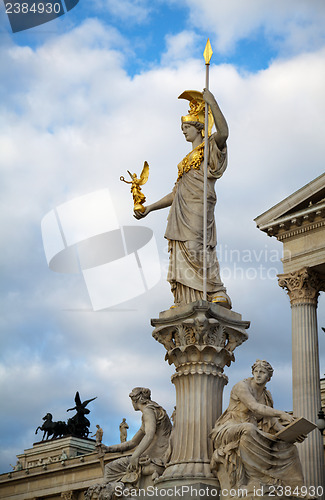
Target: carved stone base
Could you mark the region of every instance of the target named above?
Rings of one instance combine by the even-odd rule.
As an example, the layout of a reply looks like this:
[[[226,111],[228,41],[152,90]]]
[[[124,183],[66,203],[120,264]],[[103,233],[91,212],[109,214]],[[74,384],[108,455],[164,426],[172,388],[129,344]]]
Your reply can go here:
[[[245,331],[249,326],[249,322],[241,320],[241,315],[212,303],[200,301],[161,312],[159,318],[151,321],[154,327],[153,336],[157,341],[163,344],[167,351],[165,358],[169,363],[175,365],[176,371],[172,378],[176,391],[176,421],[171,440],[171,454],[164,473],[158,481],[158,485],[167,482],[182,484],[186,481],[199,482],[209,479],[215,486],[216,480],[210,470],[210,461],[212,453],[212,444],[209,438],[209,434],[222,411],[222,396],[224,385],[229,381],[223,371],[225,365],[229,366],[235,359],[233,351],[249,337]]]

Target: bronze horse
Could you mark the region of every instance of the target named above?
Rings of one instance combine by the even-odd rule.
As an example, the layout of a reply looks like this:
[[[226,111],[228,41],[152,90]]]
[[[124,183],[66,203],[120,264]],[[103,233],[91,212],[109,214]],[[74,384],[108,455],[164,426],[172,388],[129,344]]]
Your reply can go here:
[[[86,406],[97,397],[82,402],[78,390],[75,396],[75,406],[66,410],[69,411],[76,410],[76,414],[71,418],[69,418],[67,423],[62,421],[53,422],[53,418],[51,413],[48,413],[43,417],[44,423],[36,429],[35,434],[40,430],[44,431],[42,441],[47,440],[52,436],[51,439],[54,439],[69,435],[81,438],[87,438],[89,434],[90,421],[84,416],[89,414],[90,410]]]
[[[62,421],[53,422],[52,420],[53,418],[51,413],[47,413],[43,418],[44,422],[42,426],[37,427],[35,434],[37,434],[38,430],[44,431],[42,441],[49,439],[50,436],[52,436],[51,439],[55,439],[64,436],[68,434],[68,427],[66,423]]]

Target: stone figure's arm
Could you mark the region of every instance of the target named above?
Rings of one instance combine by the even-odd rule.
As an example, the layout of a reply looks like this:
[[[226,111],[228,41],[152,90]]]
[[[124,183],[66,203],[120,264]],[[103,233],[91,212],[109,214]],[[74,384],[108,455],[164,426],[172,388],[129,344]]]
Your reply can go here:
[[[276,433],[281,431],[285,429],[286,425],[282,425],[279,418],[274,417],[272,418],[271,419],[271,425],[272,430],[276,432]],[[301,443],[302,442],[307,438],[307,437],[308,436],[303,434],[297,437],[296,436],[295,442]],[[282,418],[282,422],[286,424],[289,424],[291,421],[291,419],[289,423],[289,421],[284,422]],[[285,414],[286,418],[288,415],[286,412]],[[290,416],[294,421],[294,417],[291,417],[289,414],[289,418]]]
[[[215,139],[218,147],[221,151],[224,147],[229,134],[228,126],[225,118],[221,111],[219,106],[216,100],[213,95],[208,89],[203,89],[203,97],[206,103],[210,106],[211,110],[214,120],[217,132],[215,135]]]
[[[143,412],[143,423],[145,431],[144,436],[140,442],[130,458],[130,463],[128,469],[132,470],[136,469],[138,465],[139,457],[145,452],[152,442],[154,438],[156,431],[156,418],[154,412],[150,409],[145,409]]]
[[[130,450],[137,446],[141,441],[145,435],[142,429],[142,427],[133,437],[132,439],[123,443],[120,443],[115,445],[107,446],[102,444],[98,446],[100,448],[102,452],[121,452]]]
[[[234,389],[237,396],[245,405],[248,409],[252,411],[256,416],[261,417],[277,417],[281,421],[285,423],[289,423],[293,421],[294,417],[285,412],[281,410],[277,410],[269,406],[258,403],[248,389],[247,385],[243,382],[239,382]]]
[[[272,429],[276,432],[278,432],[284,429],[284,426],[280,424],[279,419],[275,417],[272,417],[271,419],[271,423]]]
[[[172,203],[174,198],[174,192],[172,192],[167,195],[161,199],[154,203],[145,207],[145,211],[141,212],[137,210],[134,211],[134,216],[136,219],[140,219],[148,215],[150,212],[161,209],[171,206]]]

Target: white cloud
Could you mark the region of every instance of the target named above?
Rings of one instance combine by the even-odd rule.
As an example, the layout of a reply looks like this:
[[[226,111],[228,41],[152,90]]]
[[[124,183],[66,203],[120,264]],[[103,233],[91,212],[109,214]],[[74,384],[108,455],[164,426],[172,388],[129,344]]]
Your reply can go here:
[[[117,2],[114,0],[95,0],[95,6],[100,10],[107,10],[112,15],[122,20],[126,20],[132,23],[140,23],[146,20],[151,10],[150,3],[148,0],[120,0]]]
[[[78,388],[85,398],[97,395],[91,422],[114,421],[128,415],[136,421],[127,396],[133,385],[150,385],[155,399],[171,411],[175,393],[169,377],[174,370],[164,362],[165,349],[151,338],[150,319],[169,307],[172,302],[168,284],[163,281],[151,291],[111,311],[92,313],[86,290],[80,277],[53,273],[48,269],[42,246],[40,223],[43,216],[60,203],[105,187],[110,189],[120,224],[137,224],[132,215],[132,199],[128,188],[118,180],[129,169],[140,172],[144,159],[150,163],[150,178],[143,190],[149,203],[166,194],[175,183],[177,164],[188,150],[179,128],[180,116],[188,106],[176,97],[187,88],[203,88],[204,68],[201,61],[190,59],[179,60],[173,37],[169,38],[163,66],[152,68],[131,79],[123,69],[123,54],[118,52],[110,31],[97,21],[90,21],[66,35],[58,36],[35,50],[13,46],[2,55],[9,77],[3,80],[2,118],[0,123],[2,211],[3,306],[1,347],[3,376],[1,381],[0,400],[9,400],[1,426],[8,449],[8,435],[13,442],[12,455],[31,445],[31,432],[48,409],[58,407],[58,419],[70,404],[71,397]],[[233,66],[211,66],[211,86],[230,125],[228,170],[217,184],[218,201],[217,214],[219,243],[240,251],[281,249],[281,244],[267,237],[255,228],[253,218],[323,172],[324,152],[323,131],[325,70],[323,49],[284,61],[275,61],[268,69],[257,74],[239,74]],[[287,297],[274,280],[250,279],[244,273],[243,278],[230,276],[227,284],[236,311],[252,322],[249,341],[236,351],[236,363],[226,371],[231,378],[225,394],[236,381],[247,375],[256,357],[267,357],[276,369],[272,385],[279,406],[289,409],[290,385],[280,388],[280,375],[290,373],[290,310]],[[168,265],[164,238],[167,210],[151,214],[143,223],[154,230],[163,266]],[[21,406],[26,405],[30,396],[34,398],[26,422],[21,420]],[[256,268],[260,263],[256,254],[249,263],[238,262],[243,269]],[[187,33],[181,33],[185,53],[191,42]],[[106,432],[107,442],[115,437],[114,430]],[[325,324],[324,311],[320,306],[320,325]],[[264,267],[275,267],[268,256]],[[234,271],[233,261],[224,263]],[[322,370],[325,361],[321,350]]]
[[[161,63],[164,65],[171,65],[178,62],[190,59],[193,53],[193,50],[196,44],[198,43],[199,37],[194,31],[183,31],[175,35],[166,35],[166,50],[162,57]]]
[[[280,51],[289,50],[295,53],[299,51],[310,50],[324,43],[325,3],[321,0],[315,0],[311,2],[307,0],[262,0],[247,0],[243,2],[239,0],[221,0],[217,3],[213,0],[203,0],[199,3],[194,0],[183,0],[190,9],[190,19],[193,26],[209,33],[213,33],[217,49],[223,53],[233,49],[236,43],[242,39],[255,36],[259,31],[263,32],[270,42],[277,45]]]

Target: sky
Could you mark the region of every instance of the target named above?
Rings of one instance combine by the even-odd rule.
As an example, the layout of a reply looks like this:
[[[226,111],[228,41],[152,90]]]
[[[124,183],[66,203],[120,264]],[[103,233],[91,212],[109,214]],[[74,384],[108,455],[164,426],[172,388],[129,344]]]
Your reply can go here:
[[[172,296],[166,278],[168,263],[167,243],[164,237],[168,210],[151,213],[140,225],[150,229],[158,250],[162,277],[149,290],[119,304],[94,311],[83,276],[79,273],[58,273],[48,267],[40,224],[47,213],[57,214],[61,205],[108,188],[112,207],[102,218],[109,224],[115,216],[119,227],[139,224],[132,216],[132,199],[128,187],[118,179],[129,170],[140,173],[145,159],[150,165],[149,179],[143,190],[150,204],[171,191],[177,176],[177,165],[190,149],[180,130],[180,116],[187,113],[187,103],[176,98],[186,89],[202,90],[206,83],[203,52],[208,36],[214,52],[210,68],[210,86],[227,120],[230,132],[228,142],[229,160],[228,169],[216,185],[218,200],[216,211],[218,251],[222,275],[235,311],[251,322],[248,341],[235,351],[236,362],[224,371],[230,380],[224,391],[224,408],[228,403],[231,386],[250,375],[250,367],[257,358],[269,360],[276,372],[268,385],[278,409],[292,409],[291,368],[291,316],[289,298],[277,284],[277,274],[282,272],[282,243],[257,230],[253,219],[324,172],[325,60],[325,3],[321,0],[200,0],[118,0],[81,0],[77,6],[58,19],[29,30],[12,33],[4,7],[0,2],[0,116],[1,222],[0,473],[8,472],[17,455],[41,437],[34,434],[47,411],[57,420],[67,420],[77,389],[83,400],[98,396],[89,406],[92,434],[99,423],[104,431],[103,443],[112,444],[119,442],[118,426],[124,416],[129,421],[129,438],[140,427],[140,415],[133,410],[128,395],[133,386],[151,387],[152,397],[171,414],[175,403],[175,390],[170,378],[174,369],[164,361],[165,349],[153,339],[150,321],[172,305]],[[325,335],[319,330],[321,377],[325,369]],[[128,277],[112,283],[111,297],[127,288]],[[319,326],[325,326],[324,296],[320,297],[318,310]],[[81,220],[87,219],[86,207],[78,212]]]

